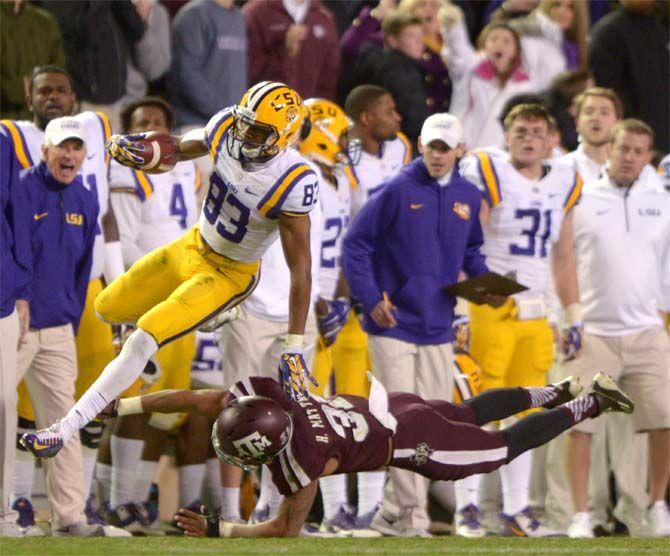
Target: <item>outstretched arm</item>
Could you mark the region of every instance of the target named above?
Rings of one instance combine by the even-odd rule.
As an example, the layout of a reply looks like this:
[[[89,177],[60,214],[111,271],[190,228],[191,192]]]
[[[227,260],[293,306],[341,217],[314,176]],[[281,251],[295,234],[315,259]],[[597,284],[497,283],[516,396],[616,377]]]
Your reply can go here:
[[[165,390],[147,395],[121,399],[113,402],[114,406],[104,411],[100,416],[107,417],[122,415],[160,413],[199,413],[213,419],[217,418],[225,406],[227,391],[223,390]]]
[[[271,520],[253,525],[246,525],[234,524],[220,520],[209,525],[206,516],[184,509],[180,509],[176,516],[178,526],[184,530],[187,536],[204,537],[208,536],[235,537],[290,537],[297,536],[313,503],[318,486],[318,481],[312,481],[308,486],[289,496],[285,497],[280,506],[277,516]]]

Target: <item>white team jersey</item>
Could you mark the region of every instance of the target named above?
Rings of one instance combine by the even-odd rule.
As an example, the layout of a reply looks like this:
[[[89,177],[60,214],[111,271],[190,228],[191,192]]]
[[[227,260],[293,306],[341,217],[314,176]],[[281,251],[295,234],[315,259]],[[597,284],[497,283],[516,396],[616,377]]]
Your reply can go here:
[[[95,279],[102,275],[104,267],[104,237],[102,231],[102,219],[107,212],[109,200],[109,192],[107,175],[108,167],[108,160],[105,150],[105,145],[111,134],[111,128],[107,116],[101,112],[85,111],[73,117],[83,124],[85,134],[87,154],[80,173],[86,188],[94,192],[98,196],[99,212],[93,254],[93,260],[90,278]],[[12,140],[17,158],[24,169],[38,164],[41,160],[41,150],[44,140],[44,131],[38,128],[33,122],[3,120],[0,124],[0,130]]]
[[[323,214],[323,234],[321,240],[319,283],[320,296],[329,300],[333,299],[337,285],[341,267],[342,242],[348,226],[350,217],[350,192],[355,182],[350,181],[353,177],[350,172],[345,172],[341,167],[334,171],[334,176],[337,181],[337,186],[327,180],[319,169],[321,206]]]
[[[318,179],[306,160],[295,150],[290,147],[253,171],[245,170],[239,162],[230,156],[226,147],[226,137],[233,120],[231,108],[227,108],[217,113],[206,126],[206,140],[216,170],[211,174],[209,191],[199,221],[200,232],[205,240],[216,252],[237,261],[252,262],[259,260],[278,236],[278,220],[280,213],[284,212],[297,215],[309,213],[318,201]]]
[[[358,184],[353,190],[351,196],[351,213],[352,217],[359,213],[365,203],[371,196],[380,191],[382,184],[399,172],[403,165],[409,163],[412,157],[412,150],[408,139],[401,132],[394,140],[382,142],[379,155],[373,155],[362,151],[359,163],[352,167]]]
[[[196,354],[192,362],[191,369],[191,386],[193,389],[200,388],[223,388],[224,384],[223,375],[224,358],[219,348],[220,333],[218,331],[208,332],[196,331]]]
[[[481,189],[484,197],[491,208],[487,224],[484,230],[484,244],[482,251],[486,256],[487,265],[493,271],[502,274],[515,271],[517,281],[530,289],[523,296],[544,296],[550,286],[550,272],[549,257],[553,243],[557,241],[563,217],[578,201],[582,191],[582,180],[572,168],[556,162],[548,163],[546,175],[537,181],[530,180],[520,174],[507,159],[480,151],[460,162],[462,175]]]
[[[128,261],[126,255],[126,243],[131,242],[137,247],[139,254],[143,255],[178,238],[194,225],[197,219],[196,193],[200,186],[200,175],[192,161],[179,162],[172,171],[160,174],[147,174],[121,165],[112,160],[110,167],[109,185],[112,195],[112,202],[124,245],[124,259],[126,263],[135,261]]]

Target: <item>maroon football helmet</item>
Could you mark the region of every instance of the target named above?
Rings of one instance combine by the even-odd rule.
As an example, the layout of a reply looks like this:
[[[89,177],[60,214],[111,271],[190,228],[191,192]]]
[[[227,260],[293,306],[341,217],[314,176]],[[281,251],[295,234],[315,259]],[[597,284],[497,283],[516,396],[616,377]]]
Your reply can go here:
[[[212,433],[212,443],[218,457],[226,463],[244,468],[254,467],[267,463],[283,451],[291,440],[293,424],[290,416],[277,401],[262,396],[245,396],[233,400],[220,414],[213,426]]]

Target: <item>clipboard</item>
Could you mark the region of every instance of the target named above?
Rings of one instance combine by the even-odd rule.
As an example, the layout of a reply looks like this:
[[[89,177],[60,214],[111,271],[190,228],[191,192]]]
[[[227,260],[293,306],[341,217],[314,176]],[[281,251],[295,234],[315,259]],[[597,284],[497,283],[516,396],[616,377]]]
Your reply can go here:
[[[484,296],[488,294],[497,295],[508,296],[528,290],[528,288],[514,280],[494,272],[489,272],[476,277],[444,287],[443,291],[457,297],[463,298],[475,304],[480,305],[484,304],[485,300]]]

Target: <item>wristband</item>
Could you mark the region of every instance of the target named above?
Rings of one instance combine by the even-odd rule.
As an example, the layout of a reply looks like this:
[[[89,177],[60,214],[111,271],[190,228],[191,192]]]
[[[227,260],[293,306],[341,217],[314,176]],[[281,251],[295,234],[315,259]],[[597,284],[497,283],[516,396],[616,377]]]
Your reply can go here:
[[[117,410],[117,414],[120,416],[136,414],[142,414],[143,412],[141,401],[141,396],[136,396],[134,397],[126,398],[119,400],[119,402]]]
[[[206,525],[207,531],[206,530],[207,537],[220,537],[219,524],[220,520],[215,514],[210,514],[205,516]]]
[[[570,326],[581,326],[583,319],[582,308],[580,302],[572,303],[565,308],[565,312],[567,321]]]
[[[228,538],[232,536],[232,530],[235,524],[221,520],[220,519],[219,528],[219,536]]]
[[[119,241],[104,243],[104,265],[103,274],[106,284],[109,285],[118,277],[125,272],[123,260],[121,242]]]
[[[294,334],[287,334],[284,344],[284,348],[291,347],[303,347],[304,343],[304,335]]]

